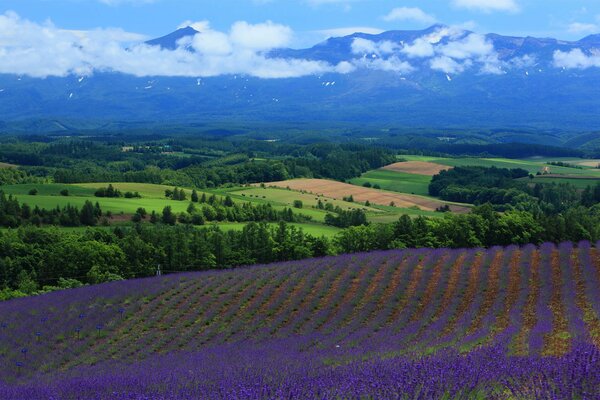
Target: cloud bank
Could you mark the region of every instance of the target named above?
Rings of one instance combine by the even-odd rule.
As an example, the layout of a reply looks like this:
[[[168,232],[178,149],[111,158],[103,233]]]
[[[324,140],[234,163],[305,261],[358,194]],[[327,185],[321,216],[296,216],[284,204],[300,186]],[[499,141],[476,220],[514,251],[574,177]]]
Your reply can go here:
[[[268,21],[261,24],[235,23],[228,32],[213,31],[206,21],[190,24],[202,29],[201,33],[180,44],[176,50],[168,50],[138,42],[144,37],[117,30],[73,31],[61,30],[51,23],[37,24],[21,18],[16,13],[8,12],[0,16],[0,73],[16,74],[42,78],[50,76],[91,75],[95,72],[117,72],[140,76],[170,76],[207,77],[228,74],[244,74],[261,78],[288,78],[330,72],[348,72],[350,67],[346,64],[332,66],[324,62],[295,59],[268,59],[265,54],[272,48],[287,46],[293,35],[291,28]]]
[[[213,30],[207,21],[193,22],[188,20],[181,26],[194,26],[200,33],[180,39],[174,50],[145,44],[146,37],[118,29],[101,29],[90,31],[75,31],[59,29],[50,22],[39,24],[20,18],[16,13],[8,12],[0,15],[0,73],[22,75],[40,78],[51,76],[65,77],[69,75],[88,76],[101,72],[117,72],[136,76],[207,77],[226,75],[245,75],[260,78],[290,78],[331,73],[347,74],[357,70],[377,70],[405,74],[427,71],[435,71],[447,74],[459,74],[469,70],[482,74],[503,74],[512,69],[530,68],[538,61],[526,54],[512,59],[500,58],[492,42],[483,35],[468,32],[460,28],[442,26],[408,43],[390,40],[371,40],[357,36],[349,43],[350,51],[338,64],[315,60],[270,57],[271,50],[288,46],[294,34],[290,28],[270,21],[254,24],[242,21],[234,23],[228,31]],[[568,69],[586,69],[600,66],[600,52],[574,49],[568,51],[555,51],[552,62],[554,67]]]
[[[585,53],[580,49],[575,49],[568,52],[558,51],[554,52],[554,65],[559,68],[572,69],[586,69],[594,67],[600,67],[600,52],[598,51],[589,55]]]

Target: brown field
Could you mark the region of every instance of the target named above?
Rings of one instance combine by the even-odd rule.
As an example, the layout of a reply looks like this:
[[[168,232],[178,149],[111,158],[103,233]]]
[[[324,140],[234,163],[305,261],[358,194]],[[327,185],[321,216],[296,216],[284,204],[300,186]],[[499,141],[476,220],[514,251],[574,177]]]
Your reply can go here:
[[[576,163],[578,164],[576,165],[590,167],[595,168],[599,166],[600,164],[600,160],[588,160],[588,161]]]
[[[409,161],[405,162],[400,162],[389,165],[382,168],[382,169],[387,170],[412,174],[430,176],[438,175],[441,171],[451,169],[451,167],[429,162],[415,161]]]
[[[368,201],[373,204],[389,206],[392,201],[396,207],[405,208],[417,207],[422,210],[427,211],[433,211],[446,203],[441,201],[413,195],[390,192],[369,188],[361,187],[339,182],[321,179],[296,179],[293,180],[265,183],[266,187],[271,186],[285,188],[289,188],[293,190],[302,191],[335,199],[341,199],[344,197],[352,195],[355,201],[360,202],[364,202]],[[469,208],[465,206],[450,205],[452,212],[464,213],[468,212]]]
[[[17,166],[17,165],[6,163],[0,162],[0,169],[5,168],[16,168]]]

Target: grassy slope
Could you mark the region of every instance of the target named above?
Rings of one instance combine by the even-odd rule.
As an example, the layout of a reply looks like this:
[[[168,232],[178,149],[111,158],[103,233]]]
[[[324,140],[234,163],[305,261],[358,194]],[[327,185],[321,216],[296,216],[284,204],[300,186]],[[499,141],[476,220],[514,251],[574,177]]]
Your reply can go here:
[[[101,187],[106,187],[109,183],[88,183],[84,184],[36,184],[8,185],[1,188],[5,193],[14,195],[23,203],[48,209],[69,204],[80,207],[88,200],[99,203],[102,209],[117,214],[133,214],[140,207],[144,207],[148,213],[155,211],[159,214],[165,206],[170,205],[175,213],[186,212],[191,194],[191,189],[184,189],[188,196],[188,201],[174,201],[164,197],[164,191],[173,187],[162,185],[127,183],[117,183],[112,185],[123,192],[130,191],[137,191],[142,195],[142,199],[110,198],[99,198],[94,196],[94,192]],[[307,197],[314,200],[313,196],[282,190],[271,193],[267,198],[243,196],[237,192],[241,190],[246,194],[263,191],[266,189],[254,188],[236,188],[234,189],[199,192],[200,197],[204,192],[208,196],[215,194],[220,197],[230,194],[236,203],[250,202],[256,204],[272,204],[274,209],[281,210],[289,206],[288,202],[280,201],[287,198]],[[295,224],[309,233],[315,235],[333,236],[339,229],[319,224],[324,221],[326,211],[306,207],[302,209],[294,209],[294,212],[311,217],[315,223]],[[223,229],[240,229],[245,225],[240,223],[226,223],[221,225]],[[29,191],[34,188],[38,190],[38,195],[28,195]],[[66,188],[69,192],[69,196],[63,196],[59,193]],[[383,213],[380,209],[368,208],[373,213]],[[339,201],[338,203],[346,203],[346,209],[353,204]]]

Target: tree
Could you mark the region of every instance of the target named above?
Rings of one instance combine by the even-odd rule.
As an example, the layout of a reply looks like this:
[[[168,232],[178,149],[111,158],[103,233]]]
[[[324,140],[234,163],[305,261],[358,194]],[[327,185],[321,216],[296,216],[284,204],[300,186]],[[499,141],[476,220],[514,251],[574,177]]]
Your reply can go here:
[[[294,200],[293,203],[293,207],[295,208],[302,209],[303,207],[303,202],[300,200]]]
[[[199,201],[199,197],[197,192],[194,188],[192,191],[191,197],[191,201],[195,203],[197,203]]]
[[[165,206],[163,209],[162,213],[161,222],[168,225],[175,225],[177,219],[176,215],[172,212],[172,210],[171,206]]]
[[[136,214],[139,214],[143,220],[147,215],[147,210],[146,212],[145,208],[140,207],[136,210]]]
[[[79,218],[82,225],[89,226],[94,226],[97,224],[98,218],[96,215],[96,209],[91,201],[87,200],[84,204],[80,212]]]

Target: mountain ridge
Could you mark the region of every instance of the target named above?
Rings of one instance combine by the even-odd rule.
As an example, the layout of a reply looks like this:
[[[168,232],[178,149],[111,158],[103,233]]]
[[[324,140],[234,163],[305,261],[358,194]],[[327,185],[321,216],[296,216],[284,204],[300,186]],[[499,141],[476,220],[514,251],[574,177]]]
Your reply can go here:
[[[595,88],[600,87],[600,69],[593,64],[599,35],[592,35],[575,42],[491,34],[483,35],[442,25],[435,25],[424,30],[410,31],[390,31],[375,35],[360,33],[328,39],[307,49],[275,49],[263,52],[266,59],[285,59],[308,60],[332,66],[345,63],[352,67],[342,74],[333,68],[296,77],[265,79],[242,73],[211,76],[136,76],[110,71],[95,71],[92,75],[37,78],[7,74],[0,75],[0,131],[9,132],[16,126],[40,126],[35,121],[54,121],[52,127],[67,120],[70,127],[90,127],[89,121],[97,121],[97,126],[134,124],[152,126],[168,121],[173,124],[234,122],[241,125],[253,122],[276,124],[315,124],[325,127],[335,125],[452,129],[491,128],[561,129],[582,132],[597,130],[600,125],[600,99]],[[190,27],[184,27],[165,36],[145,42],[147,46],[159,46],[168,50],[180,45],[192,46],[191,42],[180,42],[199,32]],[[557,65],[556,54],[563,55],[563,67]]]

